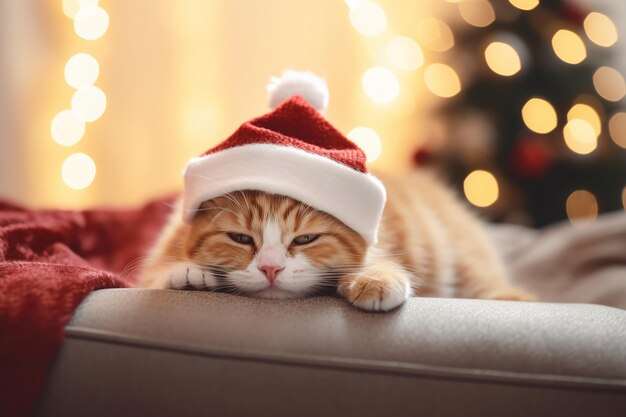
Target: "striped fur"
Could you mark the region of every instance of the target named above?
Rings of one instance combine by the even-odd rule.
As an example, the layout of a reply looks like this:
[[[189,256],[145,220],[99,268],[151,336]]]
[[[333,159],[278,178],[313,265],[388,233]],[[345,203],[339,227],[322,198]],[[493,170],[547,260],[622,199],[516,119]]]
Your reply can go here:
[[[141,280],[144,286],[155,288],[214,289],[258,297],[277,298],[293,298],[331,291],[336,291],[357,307],[368,310],[390,310],[403,303],[410,295],[476,298],[531,300],[533,296],[508,284],[505,271],[481,229],[480,223],[452,194],[431,177],[420,173],[415,173],[407,177],[381,177],[388,191],[388,200],[381,225],[378,245],[368,249],[363,239],[355,232],[331,216],[284,196],[271,195],[257,191],[240,191],[205,202],[189,225],[180,220],[180,204],[149,258]],[[259,255],[270,253],[283,268],[272,285],[259,269]],[[303,245],[293,244],[294,237],[307,234],[319,235],[318,239]],[[252,237],[252,245],[234,242],[228,233],[243,234]]]

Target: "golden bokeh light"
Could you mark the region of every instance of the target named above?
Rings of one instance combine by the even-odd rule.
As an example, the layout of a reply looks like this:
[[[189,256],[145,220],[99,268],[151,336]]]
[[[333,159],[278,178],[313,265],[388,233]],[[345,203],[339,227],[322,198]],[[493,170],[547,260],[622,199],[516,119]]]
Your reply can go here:
[[[373,129],[366,127],[356,127],[348,133],[347,137],[361,148],[365,153],[367,158],[367,162],[373,162],[380,156],[382,149],[381,141],[379,136]]]
[[[567,113],[567,120],[570,121],[574,119],[580,119],[585,121],[590,124],[593,128],[597,137],[602,133],[602,125],[601,120],[598,114],[593,107],[582,103],[578,103],[573,106]]]
[[[593,74],[593,83],[596,90],[600,96],[609,101],[620,101],[626,94],[626,85],[623,77],[616,69],[606,66],[602,66]]]
[[[78,89],[74,94],[71,102],[72,110],[82,118],[86,122],[92,122],[100,118],[105,111],[107,102],[106,96],[102,90],[97,87],[89,85]]]
[[[626,186],[625,186],[622,191],[622,204],[624,208],[625,211],[626,209]]]
[[[429,91],[440,97],[448,98],[457,95],[461,90],[461,85],[460,80],[456,72],[450,66],[439,63],[434,63],[425,68],[424,75],[425,82]]]
[[[585,120],[579,119],[573,119],[568,121],[563,130],[563,134],[566,145],[574,152],[583,155],[593,152],[597,147],[597,137],[598,137],[594,128],[590,123]]]
[[[88,187],[94,181],[96,173],[96,165],[92,158],[83,153],[75,153],[66,158],[62,165],[61,173],[63,182],[70,188],[76,190],[80,190]]]
[[[612,139],[617,145],[623,148],[626,148],[626,112],[616,112],[609,120],[609,132]]]
[[[106,11],[100,7],[96,6],[88,6],[84,7],[82,6],[74,18],[74,28],[77,35],[82,38],[88,40],[95,40],[103,36],[106,31],[107,31],[109,23],[109,17]]]
[[[591,41],[600,46],[605,47],[609,47],[615,44],[618,39],[618,33],[615,25],[609,17],[601,13],[596,12],[592,12],[584,19],[584,30]]]
[[[99,73],[99,65],[96,59],[87,53],[78,53],[69,59],[65,66],[64,74],[67,84],[77,89],[86,86],[93,84],[97,80]]]
[[[403,36],[396,36],[389,43],[386,50],[388,59],[394,66],[403,71],[415,71],[423,65],[424,61],[423,53],[421,47],[411,38]]]
[[[418,23],[418,39],[423,46],[433,51],[442,52],[447,50],[454,46],[454,37],[452,31],[448,25],[441,20],[431,17],[421,19]]]
[[[71,146],[79,142],[82,138],[85,132],[85,122],[80,118],[78,114],[71,110],[63,110],[54,117],[51,123],[51,135],[55,142],[64,146]]]
[[[569,195],[566,201],[566,211],[568,218],[573,225],[578,226],[583,225],[597,218],[598,214],[598,204],[594,195],[590,192],[586,190],[576,190]]]
[[[458,6],[461,17],[469,24],[478,27],[485,27],[491,24],[495,19],[495,12],[490,2],[486,0],[463,0]]]
[[[374,101],[380,103],[387,103],[397,98],[400,91],[399,81],[393,72],[386,68],[380,67],[374,67],[367,70],[362,77],[362,86],[366,94]]]
[[[509,0],[509,4],[510,3],[517,8],[522,10],[527,11],[531,10],[538,6],[540,2],[539,0]]]
[[[552,46],[555,53],[561,60],[569,64],[577,64],[581,62],[586,58],[587,54],[585,46],[581,38],[575,33],[569,30],[562,29],[557,31],[552,38]]]
[[[355,2],[350,9],[349,16],[351,22],[354,28],[361,34],[365,36],[375,36],[385,31],[387,27],[387,18],[385,13],[381,6],[374,2],[369,0],[360,0],[362,1]]]
[[[491,70],[497,74],[504,76],[511,76],[517,73],[521,70],[521,62],[518,52],[510,45],[503,42],[492,42],[487,47],[484,54],[487,64]]]
[[[522,109],[522,117],[524,122],[529,129],[537,133],[544,134],[548,133],[555,129],[557,126],[558,121],[556,112],[553,106],[545,99],[535,97],[526,102]]]
[[[465,178],[463,186],[465,195],[469,202],[478,207],[487,207],[495,203],[499,195],[499,188],[498,183],[494,175],[487,171],[483,170],[476,170],[472,172]]]

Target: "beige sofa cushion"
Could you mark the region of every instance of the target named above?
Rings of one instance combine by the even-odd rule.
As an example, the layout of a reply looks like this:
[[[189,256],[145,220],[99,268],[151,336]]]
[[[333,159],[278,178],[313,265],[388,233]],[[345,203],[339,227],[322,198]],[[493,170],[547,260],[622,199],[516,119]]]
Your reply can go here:
[[[67,329],[67,337],[40,404],[39,416],[66,416],[145,415],[153,416],[240,415],[306,416],[335,415],[400,415],[527,416],[534,415],[601,416],[622,415],[626,405],[626,312],[615,308],[578,304],[521,303],[494,301],[414,298],[398,310],[385,314],[361,313],[339,299],[325,297],[286,301],[261,300],[214,293],[161,290],[120,289],[96,291],[81,305]]]

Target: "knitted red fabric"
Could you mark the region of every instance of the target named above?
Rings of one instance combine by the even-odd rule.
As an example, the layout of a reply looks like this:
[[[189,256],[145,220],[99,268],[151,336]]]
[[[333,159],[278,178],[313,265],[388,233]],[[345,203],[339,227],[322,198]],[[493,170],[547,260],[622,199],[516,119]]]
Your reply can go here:
[[[31,415],[64,335],[64,329],[75,309],[88,294],[97,289],[130,286],[137,268],[131,268],[123,277],[119,274],[124,267],[145,254],[166,221],[171,205],[156,201],[138,210],[99,210],[77,211],[45,210],[31,211],[0,201],[0,416],[24,417]]]
[[[274,111],[245,123],[227,139],[215,147],[205,152],[202,156],[238,146],[253,144],[271,144],[292,147],[323,156],[363,173],[367,173],[365,153],[357,146],[336,129],[316,110],[307,103],[302,97],[294,96],[277,107]]]

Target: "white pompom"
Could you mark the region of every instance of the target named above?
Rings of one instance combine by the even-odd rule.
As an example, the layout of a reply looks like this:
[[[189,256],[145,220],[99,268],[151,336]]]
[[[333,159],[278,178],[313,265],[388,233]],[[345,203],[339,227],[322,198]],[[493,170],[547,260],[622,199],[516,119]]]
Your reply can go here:
[[[321,112],[327,108],[329,99],[329,95],[328,88],[325,81],[314,74],[310,72],[301,72],[290,70],[286,70],[281,77],[272,77],[267,87],[267,91],[269,95],[269,104],[272,109],[275,108],[288,99],[294,96],[301,96],[313,107]]]

